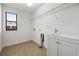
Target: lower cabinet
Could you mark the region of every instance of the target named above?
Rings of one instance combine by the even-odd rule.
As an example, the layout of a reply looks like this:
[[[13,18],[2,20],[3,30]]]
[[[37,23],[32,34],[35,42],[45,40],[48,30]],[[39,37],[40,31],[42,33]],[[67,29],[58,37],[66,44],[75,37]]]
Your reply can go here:
[[[54,38],[53,40],[53,38],[49,38],[48,41],[48,56],[79,56],[79,45],[74,43],[69,42],[60,40],[58,38],[58,40]]]
[[[49,40],[50,42],[48,44],[48,55],[53,56],[51,55],[56,56],[57,56],[57,50],[58,46],[57,48],[58,44],[56,44],[56,40]]]
[[[60,45],[59,46],[59,52],[60,54],[58,55],[63,56],[79,56],[79,46],[78,45],[73,43],[65,42],[62,41]]]

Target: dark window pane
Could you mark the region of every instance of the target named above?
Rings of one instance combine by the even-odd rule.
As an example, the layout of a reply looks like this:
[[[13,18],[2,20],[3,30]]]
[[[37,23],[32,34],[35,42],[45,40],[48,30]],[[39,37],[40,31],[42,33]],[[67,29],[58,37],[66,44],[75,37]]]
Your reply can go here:
[[[17,25],[16,16],[17,18],[16,14],[8,12],[6,12],[6,30],[17,30]]]

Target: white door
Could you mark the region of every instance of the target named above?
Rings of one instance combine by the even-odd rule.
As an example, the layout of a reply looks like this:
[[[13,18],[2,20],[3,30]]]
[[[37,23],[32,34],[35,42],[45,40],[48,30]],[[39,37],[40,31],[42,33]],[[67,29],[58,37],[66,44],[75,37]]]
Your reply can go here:
[[[58,48],[57,50],[58,47],[56,46],[59,44],[57,44],[55,39],[49,38],[48,41],[48,56],[57,56],[58,53],[57,52]]]
[[[59,46],[59,55],[62,56],[78,56],[79,54],[79,49],[78,45],[72,43],[62,42],[61,43]]]
[[[73,46],[67,45],[68,44],[63,44],[60,46],[60,50],[61,49],[59,53],[60,53],[60,56],[73,56]]]

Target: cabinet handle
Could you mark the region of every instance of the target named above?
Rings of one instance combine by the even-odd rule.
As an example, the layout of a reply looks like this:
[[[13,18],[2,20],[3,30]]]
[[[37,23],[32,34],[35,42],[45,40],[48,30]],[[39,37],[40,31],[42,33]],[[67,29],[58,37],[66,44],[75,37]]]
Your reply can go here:
[[[59,41],[58,44],[61,44]]]
[[[57,41],[56,43],[58,43]]]
[[[56,43],[61,44],[60,42],[56,42]]]

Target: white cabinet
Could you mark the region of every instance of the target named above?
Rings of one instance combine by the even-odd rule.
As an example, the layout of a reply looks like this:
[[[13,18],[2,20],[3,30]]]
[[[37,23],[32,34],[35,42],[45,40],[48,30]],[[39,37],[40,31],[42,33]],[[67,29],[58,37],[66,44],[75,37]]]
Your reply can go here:
[[[60,56],[73,56],[73,51],[74,47],[72,46],[70,46],[66,44],[67,45],[63,45],[59,48],[61,48],[61,51],[60,54],[61,52]]]
[[[51,41],[47,44],[49,45],[48,48],[48,55],[53,56],[51,55],[56,56],[57,56],[57,45],[59,44],[56,44],[56,40],[48,40]]]
[[[48,56],[79,56],[79,44],[78,44],[75,42],[64,40],[63,41],[64,38],[59,39],[61,38],[57,39],[59,38],[55,39],[57,38],[50,38],[49,36],[48,41]],[[68,37],[67,39],[69,40]],[[62,40],[61,41],[61,39],[62,39]]]
[[[72,45],[65,43],[66,44],[61,43],[59,49],[60,47],[60,51],[62,52],[58,52],[61,54],[58,55],[63,56],[73,56],[74,54],[74,48],[76,48]]]
[[[79,45],[72,43],[61,41],[59,42],[61,42],[60,47],[60,49],[61,53],[60,51],[61,54],[59,55],[64,56],[79,56]]]

